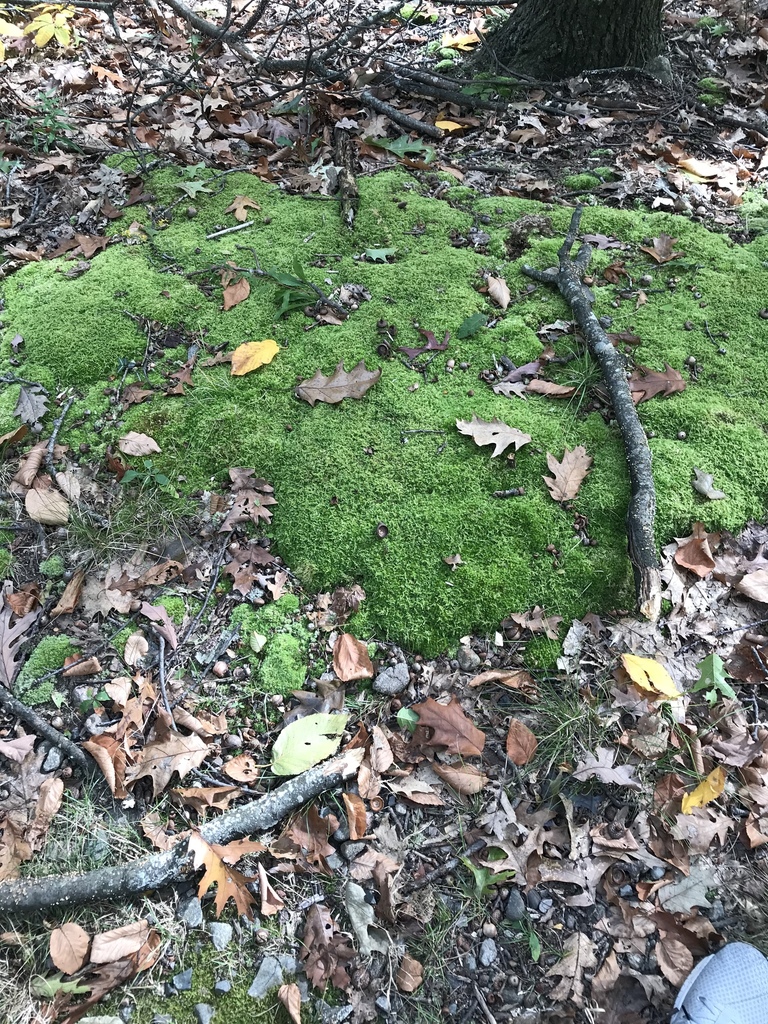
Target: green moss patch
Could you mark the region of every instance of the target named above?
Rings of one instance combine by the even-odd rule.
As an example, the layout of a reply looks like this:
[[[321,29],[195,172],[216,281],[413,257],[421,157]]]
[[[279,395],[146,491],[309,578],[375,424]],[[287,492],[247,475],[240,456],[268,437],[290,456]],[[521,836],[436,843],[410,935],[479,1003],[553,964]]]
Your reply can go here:
[[[360,180],[360,211],[352,233],[341,226],[334,203],[286,196],[250,175],[229,175],[222,193],[195,201],[200,214],[191,221],[178,212],[153,243],[110,246],[81,278],[66,279],[56,261],[25,266],[6,283],[2,358],[15,332],[24,336],[22,376],[76,387],[81,394],[59,439],[74,445],[88,439],[94,454],[128,429],[150,433],[163,449],[152,462],[185,490],[223,489],[229,466],[250,466],[273,483],[278,501],[269,531],[276,549],[310,590],[360,581],[368,595],[351,628],[433,654],[466,632],[494,630],[503,616],[541,603],[549,614],[575,615],[632,604],[624,525],[627,496],[625,460],[618,428],[573,403],[497,397],[477,376],[503,355],[520,365],[542,351],[536,330],[571,314],[558,295],[541,286],[501,314],[478,290],[483,270],[505,277],[514,294],[530,285],[519,265],[552,266],[571,212],[511,198],[482,199],[466,187],[451,186],[440,201],[427,197],[425,183],[400,170]],[[768,322],[757,316],[764,300],[768,236],[742,247],[681,217],[591,208],[584,212],[582,231],[612,235],[633,247],[619,254],[635,277],[651,274],[648,304],[620,300],[600,276],[618,250],[597,251],[593,261],[597,316],[611,316],[613,330],[638,333],[637,362],[660,370],[665,361],[689,377],[686,359],[696,356],[698,372],[683,394],[642,404],[639,415],[653,436],[659,541],[687,533],[693,520],[730,530],[763,513],[768,492],[768,461],[764,456],[768,379]],[[230,377],[228,367],[196,368],[185,396],[155,397],[112,422],[103,389],[124,359],[142,358],[146,339],[125,310],[183,330],[200,344],[228,347],[272,337],[282,348],[271,364],[243,377]],[[254,267],[256,255],[261,266],[290,271],[296,259],[310,280],[328,292],[345,281],[364,285],[373,296],[339,326],[317,326],[300,312],[278,320],[275,283],[253,276],[249,299],[224,313],[216,274],[207,295],[196,286],[206,275],[183,276],[227,261]],[[582,444],[594,458],[594,468],[575,503],[598,546],[584,547],[573,532],[573,514],[553,503],[545,486],[546,456]],[[297,380],[362,361],[383,375],[363,400],[311,407],[293,396]],[[381,319],[398,327],[396,344],[419,345],[414,323],[452,340],[423,374],[377,352]],[[512,465],[457,432],[454,421],[500,418],[534,438]],[[511,223],[524,212],[551,216],[555,237],[533,237],[523,257],[509,262],[506,245]],[[225,209],[241,193],[261,203],[253,228],[209,241],[205,235],[235,222]],[[683,257],[660,267],[636,247],[663,232],[675,237]],[[692,466],[711,472],[729,500],[709,504],[692,490]],[[168,169],[154,176],[150,185],[160,204],[178,198],[177,173]],[[481,217],[490,239],[481,252],[451,245]],[[475,311],[498,320],[469,339],[456,339],[459,325]],[[185,346],[166,350],[149,379],[178,368],[187,357]],[[368,248],[395,249],[387,264],[359,258]],[[494,491],[523,487],[524,497],[495,499]],[[458,552],[463,562],[454,572],[442,559]],[[0,405],[1,429],[11,414]],[[268,644],[253,664],[265,665]]]
[[[248,662],[257,688],[266,693],[287,695],[295,690],[304,688],[307,672],[307,654],[310,635],[298,613],[299,603],[295,595],[286,594],[277,601],[256,609],[245,603],[238,606],[231,616],[231,625],[239,629],[241,638],[240,653]]]
[[[47,674],[62,668],[67,657],[80,654],[67,636],[47,636],[36,646],[27,659],[14,684],[14,694],[31,707],[49,701],[55,689],[56,677],[44,679]]]

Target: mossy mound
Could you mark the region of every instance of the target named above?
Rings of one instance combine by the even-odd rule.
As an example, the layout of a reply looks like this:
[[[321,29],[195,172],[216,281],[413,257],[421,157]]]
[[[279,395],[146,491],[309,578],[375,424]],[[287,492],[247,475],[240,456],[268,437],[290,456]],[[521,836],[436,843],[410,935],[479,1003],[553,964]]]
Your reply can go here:
[[[256,609],[245,603],[238,606],[231,616],[231,624],[239,629],[241,637],[240,651],[251,667],[252,679],[257,682],[262,692],[285,695],[304,688],[307,672],[307,653],[310,635],[298,613],[299,607],[298,599],[292,594],[286,594],[277,601]]]
[[[91,460],[126,429],[149,433],[163,448],[155,464],[184,489],[222,487],[229,466],[250,466],[274,484],[278,502],[269,531],[279,552],[308,588],[320,590],[357,580],[369,595],[351,628],[433,654],[466,632],[494,630],[502,616],[537,604],[566,617],[633,603],[624,527],[628,487],[619,430],[573,404],[533,396],[524,401],[497,396],[477,376],[503,354],[520,365],[542,352],[537,329],[571,313],[558,295],[542,287],[509,308],[495,327],[458,341],[457,328],[472,312],[500,315],[477,290],[483,270],[505,277],[513,293],[530,285],[519,265],[552,266],[571,211],[510,198],[483,199],[463,186],[452,186],[439,201],[426,196],[428,185],[399,170],[360,180],[361,208],[352,233],[340,225],[335,203],[286,196],[250,175],[229,175],[222,193],[195,199],[200,214],[191,221],[179,213],[153,243],[110,246],[81,278],[65,279],[56,261],[25,266],[5,284],[3,356],[17,331],[24,337],[22,376],[76,387],[83,396],[73,407],[60,440],[91,445]],[[665,362],[688,374],[686,359],[696,356],[698,372],[683,394],[642,404],[639,414],[653,437],[660,542],[688,532],[692,520],[731,530],[764,513],[768,476],[764,447],[768,383],[768,323],[757,315],[764,302],[768,237],[741,248],[682,217],[589,208],[582,218],[584,233],[613,235],[632,248],[595,252],[596,315],[610,315],[614,331],[634,330],[640,337],[636,361],[659,370]],[[243,377],[230,377],[228,367],[196,368],[187,393],[132,407],[116,425],[105,418],[104,380],[117,374],[119,359],[141,358],[146,339],[124,310],[185,329],[189,337],[211,346],[274,338],[282,348],[271,364]],[[373,296],[340,325],[318,327],[300,312],[278,321],[276,286],[254,277],[249,299],[222,313],[220,287],[207,295],[180,271],[198,271],[230,260],[241,266],[255,266],[254,253],[263,265],[290,272],[295,260],[324,291],[348,281],[364,285]],[[547,456],[581,444],[594,458],[594,468],[575,503],[598,546],[584,547],[573,533],[573,514],[553,503],[543,482]],[[362,361],[383,376],[362,400],[311,407],[293,396],[297,380]],[[414,322],[451,342],[423,375],[377,353],[379,319],[398,326],[397,344],[419,346]],[[511,465],[456,431],[455,420],[499,418],[534,438]],[[619,254],[636,277],[652,274],[647,305],[618,301],[600,273]],[[524,212],[551,216],[555,237],[535,237],[520,260],[507,260],[509,225]],[[208,241],[206,235],[235,221],[224,209],[241,193],[262,205],[252,228]],[[637,245],[664,232],[674,237],[682,257],[658,267]],[[712,473],[729,500],[709,504],[690,487],[693,465]],[[490,240],[482,252],[452,246],[480,217]],[[160,203],[178,198],[176,171],[163,171],[149,183]],[[188,357],[184,346],[167,352],[157,369],[174,370]],[[370,247],[396,249],[387,264],[358,258]],[[0,429],[9,429],[12,396],[0,400]],[[493,491],[524,487],[525,496],[501,501]],[[454,573],[442,558],[458,552],[463,562]],[[91,429],[95,417],[106,425],[98,435]],[[673,293],[665,284],[673,275],[680,281]]]
[[[45,638],[32,650],[14,684],[14,693],[28,705],[35,706],[49,701],[55,689],[56,677],[44,678],[48,674],[62,668],[67,658],[80,653],[68,637],[60,635],[52,635]]]

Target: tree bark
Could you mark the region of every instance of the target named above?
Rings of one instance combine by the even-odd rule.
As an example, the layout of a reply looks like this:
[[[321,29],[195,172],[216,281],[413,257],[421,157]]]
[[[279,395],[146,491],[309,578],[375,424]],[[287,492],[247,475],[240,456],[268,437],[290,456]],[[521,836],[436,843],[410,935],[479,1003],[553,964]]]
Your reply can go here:
[[[642,67],[662,52],[662,0],[522,0],[509,18],[488,36],[479,60],[487,65],[496,59],[509,70],[544,79],[561,79],[591,69],[635,66]]]

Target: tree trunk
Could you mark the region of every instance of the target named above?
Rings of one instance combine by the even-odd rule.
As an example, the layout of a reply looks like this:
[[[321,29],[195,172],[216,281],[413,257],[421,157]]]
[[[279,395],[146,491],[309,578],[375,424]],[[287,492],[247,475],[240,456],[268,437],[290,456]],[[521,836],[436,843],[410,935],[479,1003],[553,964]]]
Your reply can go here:
[[[568,77],[590,69],[644,65],[662,52],[662,0],[521,0],[510,17],[486,38],[491,53],[480,57],[486,67],[497,57],[499,73],[517,71],[533,77],[552,80]]]

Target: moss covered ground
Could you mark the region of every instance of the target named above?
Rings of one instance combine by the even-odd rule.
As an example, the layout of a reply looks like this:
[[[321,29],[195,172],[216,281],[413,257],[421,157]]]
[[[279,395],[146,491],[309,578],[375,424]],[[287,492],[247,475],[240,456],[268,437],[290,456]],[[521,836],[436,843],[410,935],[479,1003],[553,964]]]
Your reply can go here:
[[[399,170],[360,180],[361,204],[353,232],[341,226],[334,202],[290,196],[248,174],[230,174],[195,198],[195,218],[176,205],[160,232],[109,246],[80,278],[67,279],[61,259],[24,267],[5,283],[1,359],[7,363],[14,334],[25,338],[17,373],[57,391],[70,386],[78,396],[60,436],[76,450],[86,441],[92,462],[127,429],[149,433],[163,448],[152,462],[184,491],[222,488],[229,466],[250,466],[273,483],[278,501],[269,531],[279,552],[310,591],[360,581],[369,596],[350,626],[359,634],[397,641],[428,654],[449,646],[463,633],[492,631],[506,614],[539,604],[565,617],[632,604],[624,528],[627,485],[619,431],[576,402],[497,397],[477,376],[503,354],[520,365],[541,353],[537,329],[570,313],[558,295],[542,287],[513,304],[494,327],[458,341],[456,329],[472,312],[500,315],[478,291],[483,270],[505,277],[513,294],[529,285],[519,265],[552,266],[571,211],[507,197],[486,199],[453,181],[437,200],[426,193],[435,185]],[[634,330],[641,339],[634,358],[657,370],[666,362],[689,376],[686,359],[696,357],[698,373],[682,394],[639,407],[651,440],[659,503],[658,540],[688,533],[692,521],[733,529],[764,513],[768,482],[765,452],[768,322],[757,315],[766,302],[768,236],[743,247],[680,216],[587,207],[582,231],[615,236],[631,248],[598,250],[593,258],[597,315],[611,315],[613,331]],[[126,312],[184,329],[190,341],[208,347],[274,338],[281,350],[271,364],[243,377],[230,377],[228,366],[196,368],[185,396],[157,396],[113,421],[104,387],[120,373],[121,360],[142,360],[147,339]],[[364,285],[373,296],[339,326],[317,326],[300,311],[278,321],[277,287],[254,277],[249,299],[224,313],[218,285],[206,294],[197,285],[217,278],[189,274],[230,260],[242,267],[255,267],[255,256],[263,267],[290,271],[295,261],[326,292],[346,281]],[[557,456],[581,443],[594,458],[594,467],[574,506],[586,518],[597,547],[583,547],[573,532],[573,515],[553,502],[543,482],[548,451]],[[383,375],[363,400],[311,407],[293,395],[298,380],[362,361]],[[377,353],[381,318],[397,326],[399,345],[419,345],[414,323],[452,339],[424,375]],[[455,420],[498,417],[533,437],[512,467],[455,430]],[[523,213],[544,213],[552,219],[554,238],[533,237],[523,258],[508,259],[506,243],[511,223]],[[614,288],[602,285],[601,270],[620,257],[634,277],[651,274],[647,305],[617,299]],[[260,203],[252,228],[208,241],[205,235],[236,222],[225,210],[239,193]],[[662,232],[675,237],[682,257],[659,267],[637,247]],[[179,199],[180,172],[168,169],[149,181],[158,208]],[[693,465],[712,473],[728,500],[708,503],[690,487]],[[474,224],[491,236],[483,252],[451,246],[451,232],[465,235]],[[167,351],[148,379],[156,382],[188,358],[185,347]],[[0,432],[10,429],[18,388],[9,386],[0,400]],[[387,264],[358,258],[367,248],[394,248]],[[523,486],[525,496],[499,501],[493,491]],[[453,572],[442,558],[457,552],[464,562]],[[378,522],[389,530],[384,540],[375,533]],[[126,235],[127,216],[114,229]],[[561,552],[554,565],[547,545]]]

